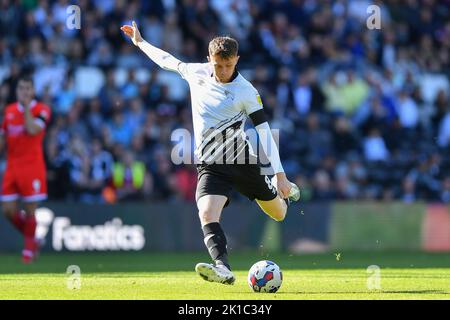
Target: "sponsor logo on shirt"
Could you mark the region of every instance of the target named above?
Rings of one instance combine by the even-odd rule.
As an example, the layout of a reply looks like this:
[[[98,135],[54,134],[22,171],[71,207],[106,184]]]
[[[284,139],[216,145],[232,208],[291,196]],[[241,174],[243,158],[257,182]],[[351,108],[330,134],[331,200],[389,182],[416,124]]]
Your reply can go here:
[[[263,105],[262,102],[260,95],[256,95],[256,98],[258,102],[261,106]]]
[[[7,129],[8,135],[13,136],[21,135],[24,131],[25,128],[24,125],[15,125],[9,124],[7,127]]]

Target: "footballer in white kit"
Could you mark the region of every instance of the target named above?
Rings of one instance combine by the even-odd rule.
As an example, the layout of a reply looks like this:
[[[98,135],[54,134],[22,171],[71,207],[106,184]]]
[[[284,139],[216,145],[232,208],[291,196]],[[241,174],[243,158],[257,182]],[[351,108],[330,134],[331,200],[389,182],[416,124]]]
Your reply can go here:
[[[125,24],[121,29],[147,56],[162,68],[179,73],[189,84],[191,95],[193,123],[195,138],[198,177],[196,200],[205,244],[214,263],[198,263],[194,269],[204,280],[232,285],[235,280],[228,259],[226,238],[220,224],[220,217],[223,208],[228,205],[232,189],[236,190],[251,200],[255,200],[264,212],[276,221],[282,221],[285,217],[289,201],[297,201],[300,197],[300,190],[296,185],[288,181],[281,163],[278,150],[269,127],[261,99],[256,89],[237,71],[236,66],[239,59],[237,41],[229,37],[216,37],[209,42],[208,63],[184,63],[166,52],[148,43],[142,38],[135,22],[131,26]],[[272,179],[263,174],[258,160],[246,138],[244,127],[247,118],[251,119],[260,137],[264,151],[270,162],[274,175]]]

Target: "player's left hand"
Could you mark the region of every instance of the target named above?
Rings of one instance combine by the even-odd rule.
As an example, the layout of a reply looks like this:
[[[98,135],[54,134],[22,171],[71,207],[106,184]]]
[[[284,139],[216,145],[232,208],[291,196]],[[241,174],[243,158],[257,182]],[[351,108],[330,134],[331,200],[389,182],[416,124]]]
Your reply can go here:
[[[276,177],[277,190],[280,196],[284,199],[288,198],[290,191],[292,187],[291,183],[290,183],[285,174],[286,173],[278,173],[277,172]]]
[[[132,40],[133,44],[137,46],[139,42],[143,41],[143,39],[142,37],[135,21],[133,21],[131,26],[127,25],[122,26],[120,29]]]

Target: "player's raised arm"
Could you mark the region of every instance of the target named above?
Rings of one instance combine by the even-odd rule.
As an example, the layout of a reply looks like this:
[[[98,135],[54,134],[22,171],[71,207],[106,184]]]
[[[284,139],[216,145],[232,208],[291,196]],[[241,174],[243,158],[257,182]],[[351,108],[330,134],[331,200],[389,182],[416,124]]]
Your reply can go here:
[[[121,30],[132,40],[133,44],[140,48],[150,59],[162,68],[171,71],[178,72],[178,66],[182,62],[174,57],[170,54],[152,45],[143,39],[137,26],[134,20],[131,25],[125,25],[121,27]]]

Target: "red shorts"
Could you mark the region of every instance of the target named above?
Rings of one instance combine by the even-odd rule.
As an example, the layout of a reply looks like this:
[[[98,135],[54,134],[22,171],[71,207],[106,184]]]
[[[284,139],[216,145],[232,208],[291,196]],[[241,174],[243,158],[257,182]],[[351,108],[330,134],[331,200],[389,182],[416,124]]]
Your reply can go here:
[[[44,200],[47,198],[47,193],[46,170],[44,165],[22,166],[13,167],[7,165],[2,184],[2,190],[0,198],[1,201],[14,201],[20,198],[25,202],[36,202]]]

